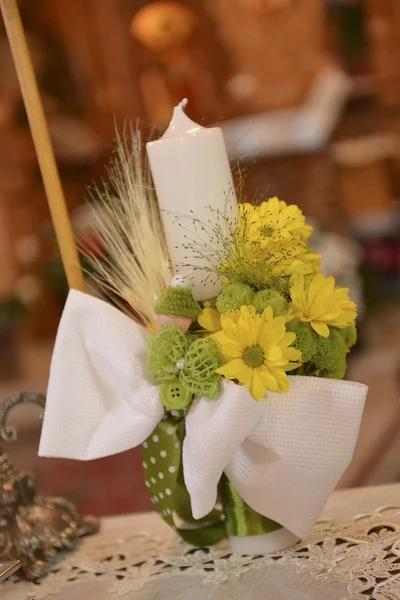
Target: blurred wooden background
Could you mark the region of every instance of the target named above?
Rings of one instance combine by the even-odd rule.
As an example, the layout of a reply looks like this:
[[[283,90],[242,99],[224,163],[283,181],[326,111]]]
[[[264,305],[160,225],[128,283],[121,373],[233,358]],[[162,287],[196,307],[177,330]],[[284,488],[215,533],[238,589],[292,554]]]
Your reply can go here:
[[[350,363],[349,377],[368,383],[371,389],[355,459],[342,484],[349,485],[398,480],[397,449],[400,444],[399,389],[400,318],[396,306],[400,267],[398,204],[400,181],[400,6],[398,0],[216,0],[171,2],[127,0],[20,0],[20,6],[48,118],[64,188],[77,231],[87,228],[84,212],[77,210],[84,202],[87,186],[101,177],[112,148],[115,123],[122,127],[127,118],[139,123],[145,135],[161,133],[169,121],[173,106],[184,97],[189,97],[188,114],[200,123],[236,127],[246,118],[251,127],[237,145],[249,149],[238,156],[245,182],[244,197],[278,195],[290,203],[298,203],[324,234],[333,232],[348,240],[355,239],[365,250],[359,268],[365,271],[366,296],[379,296],[377,304],[366,301],[366,312],[360,324],[360,345]],[[44,193],[4,29],[0,23],[0,315],[0,396],[18,389],[45,389],[52,345],[67,290],[57,252]],[[251,120],[267,124],[291,114],[300,119],[317,92],[328,102],[324,117],[329,123],[328,134],[315,146],[281,148],[279,152],[252,152],[252,139],[257,137]],[[34,457],[38,433],[35,412],[15,417],[26,432],[15,451],[16,459],[46,471],[43,484],[51,478],[48,469]],[[348,91],[336,108],[331,90],[320,89],[320,74],[330,71],[347,75]],[[84,467],[77,465],[67,471],[78,473]],[[61,462],[54,461],[52,469],[60,469]],[[256,141],[267,148],[269,139]]]

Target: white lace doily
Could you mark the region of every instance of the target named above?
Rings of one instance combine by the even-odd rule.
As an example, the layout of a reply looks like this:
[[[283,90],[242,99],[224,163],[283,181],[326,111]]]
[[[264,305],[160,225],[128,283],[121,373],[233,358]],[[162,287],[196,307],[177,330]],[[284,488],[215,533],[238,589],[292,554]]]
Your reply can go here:
[[[39,584],[5,582],[0,589],[2,598],[17,600],[49,600],[55,595],[61,600],[117,598],[195,600],[269,599],[308,600],[316,598],[343,600],[398,600],[400,596],[400,507],[388,507],[357,517],[349,524],[337,526],[329,519],[318,522],[310,539],[285,552],[267,556],[246,557],[231,554],[227,544],[211,549],[196,550],[178,543],[174,546],[162,539],[146,533],[129,535],[114,542],[102,543],[101,537],[88,539],[79,550],[68,556]]]

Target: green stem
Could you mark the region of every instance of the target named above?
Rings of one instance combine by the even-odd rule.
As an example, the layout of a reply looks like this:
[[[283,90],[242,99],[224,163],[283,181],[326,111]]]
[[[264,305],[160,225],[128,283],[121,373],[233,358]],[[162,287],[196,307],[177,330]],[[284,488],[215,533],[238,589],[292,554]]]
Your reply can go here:
[[[240,537],[261,535],[282,528],[282,526],[274,521],[258,513],[248,506],[238,493],[225,475],[223,474],[219,484],[219,492],[225,515],[225,524],[228,537],[236,536]]]

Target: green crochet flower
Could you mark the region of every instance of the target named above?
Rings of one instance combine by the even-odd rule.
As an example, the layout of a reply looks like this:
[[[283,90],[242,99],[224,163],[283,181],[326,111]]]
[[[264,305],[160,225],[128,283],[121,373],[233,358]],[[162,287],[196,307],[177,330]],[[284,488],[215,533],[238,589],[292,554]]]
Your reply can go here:
[[[221,376],[215,372],[223,363],[216,343],[209,338],[203,338],[197,339],[191,343],[179,327],[175,325],[164,325],[149,341],[148,369],[157,383],[169,382],[179,378],[184,387],[193,394],[213,400],[218,397]]]

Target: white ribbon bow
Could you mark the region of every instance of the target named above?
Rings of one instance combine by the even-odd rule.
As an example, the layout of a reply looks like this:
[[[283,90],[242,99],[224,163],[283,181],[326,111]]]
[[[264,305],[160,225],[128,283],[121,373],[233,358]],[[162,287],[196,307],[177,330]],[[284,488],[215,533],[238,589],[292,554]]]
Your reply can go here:
[[[268,392],[265,400],[256,402],[244,387],[225,381],[222,395],[216,402],[201,398],[195,401],[186,419],[186,434],[183,446],[183,466],[185,483],[190,494],[193,516],[201,519],[215,506],[219,479],[224,471],[240,495],[255,511],[278,522],[300,538],[308,536],[325,503],[350,461],[354,450],[367,391],[366,386],[356,383],[317,378],[290,376],[290,391],[286,394]],[[142,443],[151,433],[163,417],[164,409],[159,397],[159,386],[152,383],[146,368],[148,334],[132,320],[105,302],[72,289],[69,295],[60,324],[53,355],[39,455],[86,460],[95,459],[127,450]]]

